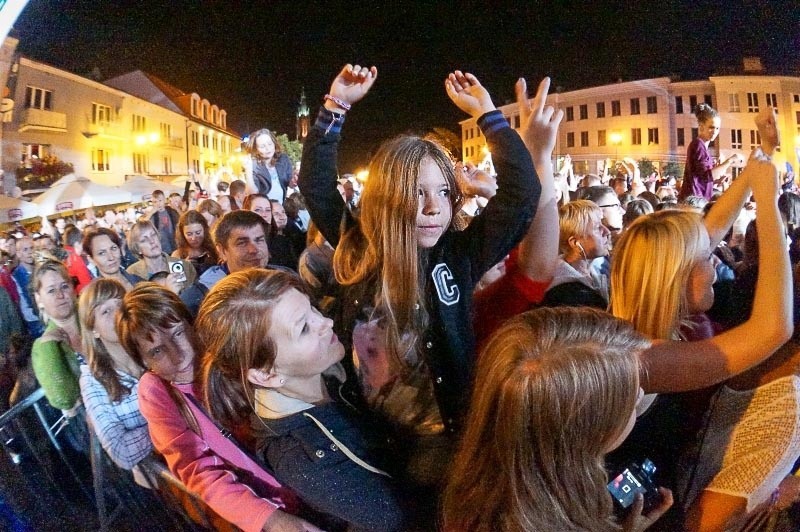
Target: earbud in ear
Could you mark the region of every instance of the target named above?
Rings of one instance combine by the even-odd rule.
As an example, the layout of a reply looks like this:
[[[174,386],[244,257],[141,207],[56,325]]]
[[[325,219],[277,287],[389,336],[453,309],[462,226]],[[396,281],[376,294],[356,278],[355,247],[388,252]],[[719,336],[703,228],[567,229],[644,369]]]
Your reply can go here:
[[[582,253],[585,253],[585,251],[581,243],[580,242],[576,242],[577,247],[579,248]]]

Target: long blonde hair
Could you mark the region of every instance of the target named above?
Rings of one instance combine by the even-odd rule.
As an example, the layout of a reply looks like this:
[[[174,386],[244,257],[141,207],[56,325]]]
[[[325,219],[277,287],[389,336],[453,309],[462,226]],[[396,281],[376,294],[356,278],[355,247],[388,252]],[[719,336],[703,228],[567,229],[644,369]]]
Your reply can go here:
[[[417,338],[427,325],[427,317],[420,257],[416,235],[416,218],[418,210],[418,183],[420,168],[425,159],[431,160],[441,171],[449,188],[452,213],[458,212],[461,199],[455,180],[454,166],[446,150],[436,142],[414,136],[403,135],[385,142],[370,162],[369,175],[361,197],[359,223],[344,233],[334,254],[334,272],[337,282],[345,286],[365,282],[374,283],[375,289],[374,307],[385,321],[386,345],[396,360],[415,345]]]
[[[610,305],[613,315],[631,322],[637,331],[654,339],[677,339],[681,321],[689,316],[687,288],[689,276],[700,250],[704,229],[701,216],[694,212],[672,210],[658,212],[640,217],[625,231],[615,247],[611,268],[611,292]]]
[[[639,353],[651,344],[628,324],[596,309],[559,307],[533,310],[512,318],[492,336],[478,360],[476,383],[462,443],[453,465],[443,500],[444,529],[477,531],[516,530],[617,530],[610,520],[612,501],[605,487],[608,481],[603,462],[609,447],[622,433],[634,409],[638,393]]]

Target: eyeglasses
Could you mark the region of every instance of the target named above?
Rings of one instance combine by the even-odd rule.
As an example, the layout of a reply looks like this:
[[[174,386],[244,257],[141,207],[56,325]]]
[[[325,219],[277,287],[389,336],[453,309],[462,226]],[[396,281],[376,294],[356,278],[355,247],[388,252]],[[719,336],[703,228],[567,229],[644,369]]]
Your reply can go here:
[[[616,204],[599,205],[600,208],[617,208],[622,209],[622,207],[620,203],[614,203]]]

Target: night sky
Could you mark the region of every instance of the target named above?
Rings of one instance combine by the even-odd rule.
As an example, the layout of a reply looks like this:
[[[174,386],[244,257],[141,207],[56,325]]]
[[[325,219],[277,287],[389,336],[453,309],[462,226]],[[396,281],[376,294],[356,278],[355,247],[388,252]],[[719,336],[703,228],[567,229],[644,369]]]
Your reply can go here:
[[[21,54],[85,76],[96,67],[105,79],[136,69],[146,70],[188,92],[196,92],[228,111],[228,123],[241,134],[265,126],[294,137],[294,112],[303,86],[313,113],[342,64],[352,61],[378,66],[379,77],[369,96],[352,109],[345,127],[341,161],[345,170],[364,165],[380,140],[402,132],[424,133],[439,125],[459,133],[457,121],[465,117],[446,99],[442,80],[454,67],[474,72],[489,89],[498,105],[513,99],[513,82],[520,76],[527,77],[532,88],[544,74],[553,77],[553,86],[568,90],[623,80],[669,75],[688,80],[706,77],[722,67],[740,65],[742,55],[759,55],[770,73],[800,73],[800,1],[709,2],[704,0],[639,2],[631,7],[621,2],[522,2],[414,2],[259,2],[239,8],[235,2],[137,1],[63,1],[31,0],[15,25]]]

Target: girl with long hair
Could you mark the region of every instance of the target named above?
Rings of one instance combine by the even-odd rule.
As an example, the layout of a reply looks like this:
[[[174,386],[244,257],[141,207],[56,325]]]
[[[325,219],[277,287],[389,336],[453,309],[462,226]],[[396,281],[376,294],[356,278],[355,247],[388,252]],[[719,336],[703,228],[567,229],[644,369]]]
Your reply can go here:
[[[310,507],[358,530],[400,530],[404,520],[394,485],[384,472],[378,469],[370,452],[369,427],[340,396],[345,371],[339,364],[345,351],[333,330],[333,322],[320,314],[311,304],[298,278],[286,272],[250,268],[227,276],[211,289],[200,309],[195,326],[204,350],[203,381],[205,401],[214,417],[230,430],[251,426],[257,435],[258,455],[278,479],[294,490]],[[311,457],[306,449],[316,449]]]
[[[377,76],[377,68],[346,65],[334,80],[316,121],[305,143],[299,183],[312,218],[326,239],[335,247],[334,270],[337,282],[344,288],[335,328],[349,348],[357,318],[379,322],[379,365],[388,369],[378,391],[370,394],[371,406],[385,415],[394,426],[414,439],[431,436],[448,446],[445,434],[457,432],[469,394],[475,346],[469,318],[474,285],[521,239],[535,211],[540,189],[529,151],[491,101],[491,97],[475,76],[455,70],[445,81],[446,92],[454,104],[477,120],[489,144],[497,174],[498,192],[464,232],[451,231],[453,217],[462,201],[455,181],[454,166],[446,150],[431,140],[405,135],[386,141],[377,151],[370,164],[357,219],[350,214],[336,188],[336,155],[340,130],[347,111],[369,91]],[[535,118],[528,122],[540,151],[549,154],[561,114],[544,105],[549,85],[547,78],[540,86],[532,107]],[[367,352],[354,355],[362,365],[362,374],[369,373]],[[429,471],[444,467],[446,457],[421,467]]]
[[[294,508],[294,496],[250,458],[249,454],[223,432],[200,404],[201,391],[195,387],[196,354],[194,333],[189,312],[175,293],[154,283],[146,282],[124,296],[117,318],[116,326],[120,342],[144,372],[139,383],[139,402],[142,415],[147,419],[149,431],[155,448],[165,459],[170,470],[191,492],[195,493],[219,515],[243,530],[252,532],[276,530],[317,531],[315,527],[284,511]],[[239,478],[247,478],[247,485]]]
[[[189,261],[193,266],[199,278],[207,269],[219,262],[218,255],[212,240],[208,224],[204,216],[196,210],[189,210],[181,215],[176,230],[176,238],[177,249],[172,253],[172,257]]]
[[[544,308],[520,314],[507,322],[492,336],[477,362],[476,382],[481,394],[474,394],[461,446],[455,459],[443,500],[443,530],[496,531],[539,530],[580,531],[643,530],[672,505],[671,492],[661,489],[662,503],[644,517],[639,500],[621,526],[612,517],[612,499],[606,487],[609,481],[604,465],[604,456],[622,442],[633,427],[636,403],[641,397],[639,383],[640,364],[638,357],[651,343],[625,322],[593,309],[563,307],[555,309]]]
[[[146,422],[139,409],[138,392],[138,382],[143,370],[132,359],[120,343],[115,328],[116,314],[126,290],[120,283],[112,279],[96,279],[88,285],[81,295],[78,310],[81,327],[84,332],[82,342],[86,363],[80,366],[80,390],[89,420],[101,444],[116,465],[127,470],[132,469],[153,450]]]

